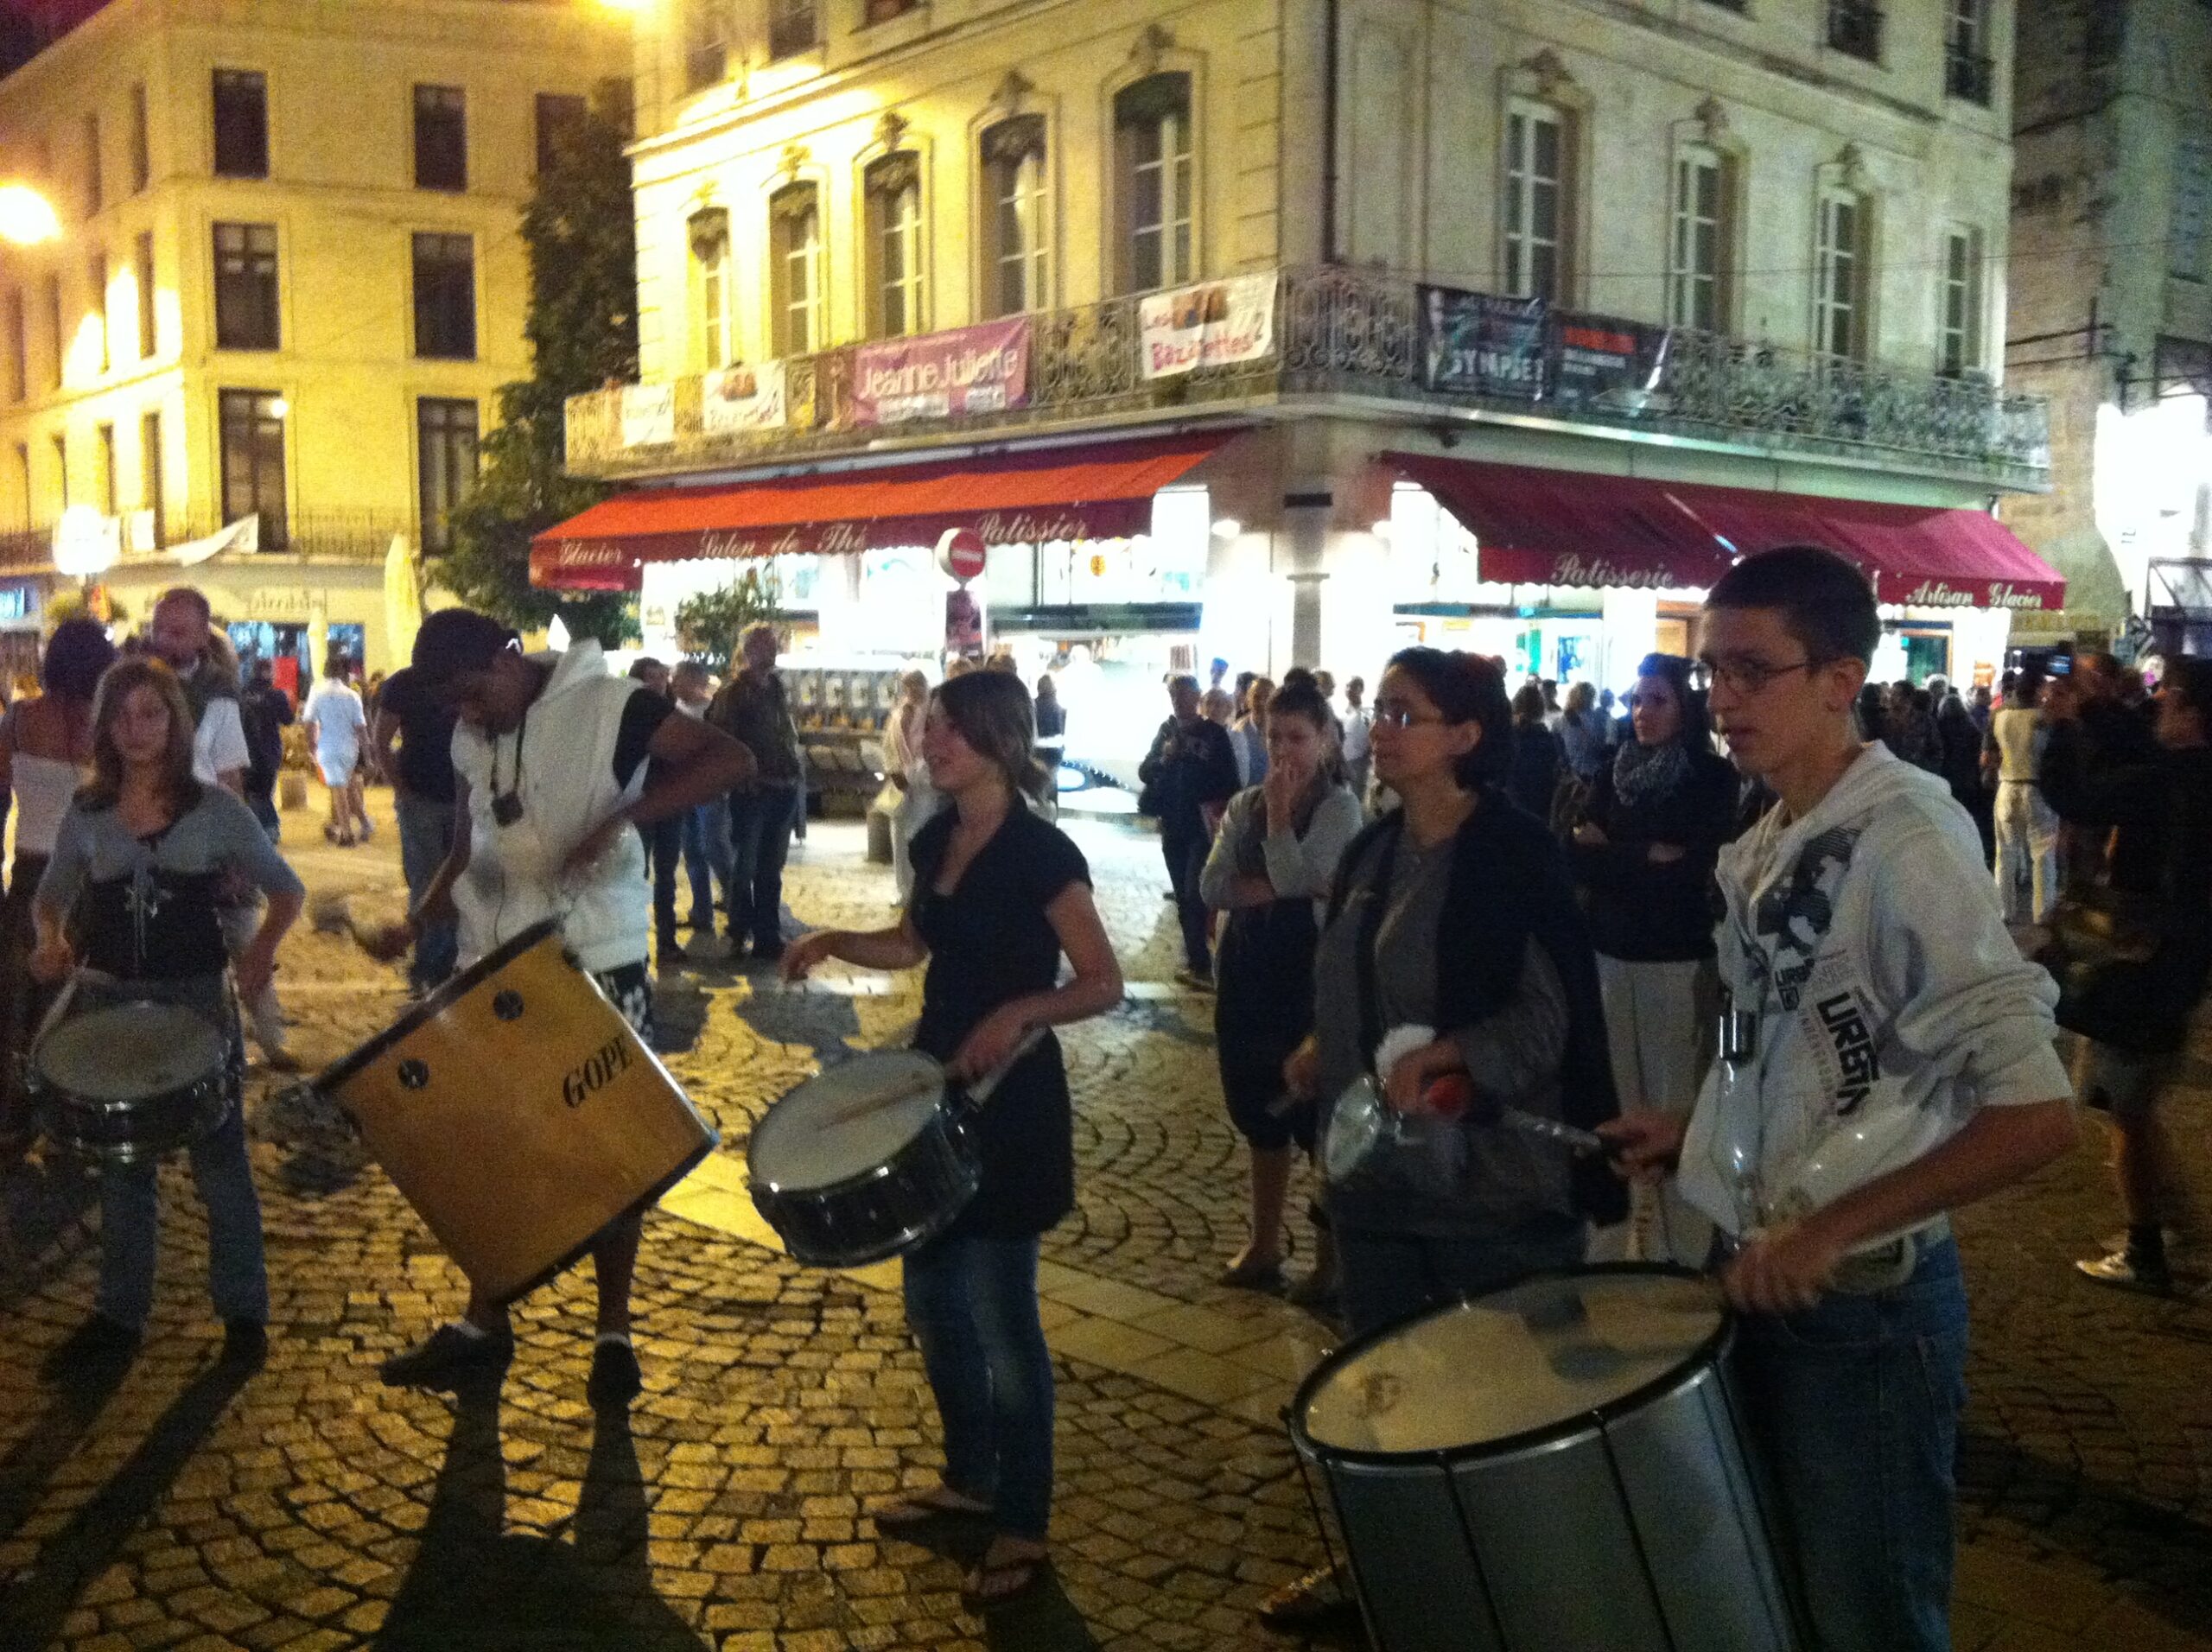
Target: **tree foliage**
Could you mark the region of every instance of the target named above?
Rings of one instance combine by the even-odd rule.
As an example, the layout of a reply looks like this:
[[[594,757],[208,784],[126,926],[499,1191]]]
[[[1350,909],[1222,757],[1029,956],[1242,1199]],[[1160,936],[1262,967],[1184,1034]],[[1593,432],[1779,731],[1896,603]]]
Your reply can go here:
[[[532,588],[527,574],[531,537],[603,499],[612,489],[564,473],[564,404],[567,397],[636,378],[638,368],[634,223],[625,120],[617,108],[601,103],[563,135],[522,219],[531,281],[525,332],[534,363],[531,378],[500,387],[499,425],[480,443],[479,479],[468,499],[452,513],[452,549],[431,569],[435,578],[465,602],[520,629],[540,629],[558,614],[572,634],[613,645],[636,635],[633,602],[616,594],[580,596]]]
[[[675,626],[688,656],[708,663],[718,673],[726,674],[737,654],[743,634],[754,625],[773,621],[779,611],[780,587],[772,562],[749,562],[735,581],[719,589],[694,595],[678,606]]]

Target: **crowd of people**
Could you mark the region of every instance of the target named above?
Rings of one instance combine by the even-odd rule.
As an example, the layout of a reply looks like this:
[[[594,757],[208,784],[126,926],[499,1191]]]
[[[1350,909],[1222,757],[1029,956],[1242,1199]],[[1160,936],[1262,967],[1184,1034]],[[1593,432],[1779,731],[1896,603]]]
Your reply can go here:
[[[2126,1243],[2082,1265],[2100,1283],[2164,1289],[2178,1191],[2158,1108],[2212,971],[2212,662],[2171,661],[2155,694],[2105,656],[2007,677],[1992,693],[1866,684],[1881,624],[1866,580],[1840,556],[1801,546],[1740,562],[1707,599],[1697,658],[1649,656],[1624,707],[1585,684],[1508,686],[1502,662],[1422,646],[1400,651],[1375,683],[1306,669],[1207,685],[1179,674],[1140,776],[1166,863],[1187,988],[1211,994],[1223,1098],[1249,1151],[1249,1236],[1221,1274],[1236,1288],[1288,1289],[1293,1172],[1364,1096],[1389,1122],[1319,1179],[1311,1269],[1295,1291],[1357,1333],[1589,1258],[1640,1257],[1714,1269],[1738,1312],[1744,1420],[1773,1471],[1796,1581],[1826,1645],[1947,1646],[1953,1454],[1964,1386],[1964,1286],[1948,1217],[2069,1150],[2075,1090],[2114,1128]],[[974,1128],[981,1186],[951,1226],[906,1256],[905,1304],[944,1431],[943,1479],[873,1511],[880,1530],[981,1520],[992,1534],[964,1587],[978,1608],[1021,1594],[1048,1562],[1053,1383],[1036,1299],[1039,1237],[1074,1204],[1072,1103],[1055,1028],[1107,1012],[1124,991],[1080,848],[1051,817],[1057,701],[1002,668],[906,677],[884,742],[899,915],[883,928],[785,936],[781,874],[804,801],[801,750],[772,628],[748,632],[726,683],[694,661],[613,673],[595,643],[535,654],[495,619],[450,608],[423,622],[408,667],[365,696],[334,659],[302,709],[339,845],[365,838],[364,772],[391,778],[410,915],[382,936],[418,994],[548,918],[619,1013],[650,1038],[653,964],[681,958],[677,893],[689,881],[692,936],[801,978],[825,962],[924,972],[917,1045],[958,1080],[1003,1075]],[[210,1229],[210,1290],[233,1359],[261,1357],[269,1298],[239,1099],[248,1026],[271,1065],[290,1060],[274,994],[276,951],[303,897],[270,828],[266,674],[241,682],[205,598],[186,587],[166,594],[126,658],[87,620],[63,625],[47,646],[42,693],[0,721],[0,759],[19,833],[6,912],[4,1037],[19,1057],[55,989],[82,966],[193,1006],[227,1039],[230,1111],[189,1154]],[[151,1168],[105,1169],[96,1311],[48,1363],[60,1382],[130,1357],[149,1312],[158,1210]],[[642,1223],[633,1213],[596,1236],[593,1404],[625,1405],[641,1388],[629,1298]],[[478,1296],[382,1368],[387,1383],[442,1387],[515,1357],[505,1306]],[[1269,1603],[1286,1624],[1346,1611],[1342,1587],[1319,1573]],[[0,1131],[20,1145],[30,1127],[20,1082],[0,1090]],[[1715,1063],[1724,1007],[1756,1049]],[[2062,1025],[2082,1037],[2071,1082],[2053,1043]]]

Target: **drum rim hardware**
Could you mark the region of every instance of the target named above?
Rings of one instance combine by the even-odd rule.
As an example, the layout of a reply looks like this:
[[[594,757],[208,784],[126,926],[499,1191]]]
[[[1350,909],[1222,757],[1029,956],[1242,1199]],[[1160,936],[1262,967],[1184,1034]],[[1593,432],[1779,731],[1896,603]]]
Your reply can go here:
[[[1556,1421],[1482,1442],[1449,1447],[1395,1452],[1344,1446],[1314,1438],[1305,1426],[1311,1402],[1322,1386],[1361,1352],[1401,1335],[1411,1327],[1501,1294],[1496,1292],[1475,1294],[1373,1329],[1330,1351],[1300,1382],[1289,1404],[1287,1420],[1295,1444],[1333,1459],[1364,1466],[1385,1467],[1416,1459],[1451,1465],[1509,1457],[1556,1446],[1614,1423],[1702,1377],[1707,1366],[1724,1358],[1735,1337],[1736,1316],[1709,1275],[1674,1262],[1617,1261],[1542,1270],[1516,1282],[1511,1290],[1554,1280],[1662,1275],[1705,1284],[1712,1289],[1719,1319],[1713,1331],[1681,1354],[1665,1372],[1606,1401],[1573,1412]]]
[[[243,1055],[235,1038],[192,1005],[89,969],[73,972],[40,1024],[21,1060],[24,1091],[36,1127],[59,1153],[92,1165],[129,1167],[157,1164],[169,1154],[191,1147],[221,1128],[238,1103],[237,1083],[243,1071]],[[218,1056],[214,1064],[186,1082],[131,1097],[94,1097],[50,1079],[39,1064],[38,1053],[49,1036],[73,1020],[67,1013],[80,988],[128,993],[96,1006],[97,1013],[124,1013],[151,1007],[180,1011],[213,1035]],[[73,1119],[129,1121],[135,1116],[167,1127],[140,1138],[126,1132],[101,1132],[95,1137],[68,1127]],[[186,1117],[181,1128],[174,1116],[181,1110]]]

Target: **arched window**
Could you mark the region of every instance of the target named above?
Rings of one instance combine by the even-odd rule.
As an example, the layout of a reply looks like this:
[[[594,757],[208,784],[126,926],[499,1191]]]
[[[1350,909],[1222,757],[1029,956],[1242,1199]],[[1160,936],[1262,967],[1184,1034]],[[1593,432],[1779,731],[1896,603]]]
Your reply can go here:
[[[1196,276],[1196,178],[1192,124],[1192,77],[1186,73],[1161,73],[1121,90],[1114,102],[1119,287],[1125,292],[1140,293],[1188,283]]]
[[[823,252],[817,191],[814,183],[804,182],[787,186],[772,195],[769,203],[771,268],[772,336],[776,354],[784,357],[811,353],[823,347]]]
[[[1045,120],[1040,115],[1027,115],[999,122],[982,132],[980,158],[984,184],[982,288],[987,316],[1014,315],[1045,308],[1049,302],[1050,207]]]
[[[924,235],[919,165],[916,155],[902,151],[882,157],[868,167],[863,179],[867,243],[868,329],[871,337],[891,339],[924,331]]]
[[[731,288],[731,240],[728,213],[716,207],[694,213],[688,224],[692,277],[692,304],[695,361],[702,371],[711,372],[728,365],[736,357]]]

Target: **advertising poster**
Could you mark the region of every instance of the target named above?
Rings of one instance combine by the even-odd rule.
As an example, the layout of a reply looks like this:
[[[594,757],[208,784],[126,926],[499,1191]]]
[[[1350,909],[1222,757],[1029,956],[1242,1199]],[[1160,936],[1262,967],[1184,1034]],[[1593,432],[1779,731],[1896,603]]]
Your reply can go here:
[[[755,365],[734,365],[704,374],[702,383],[703,429],[709,435],[781,428],[786,422],[784,362],[775,359]]]
[[[1420,289],[1425,383],[1431,389],[1535,401],[1548,395],[1547,307],[1541,299],[1518,299],[1436,287]]]
[[[675,439],[674,386],[672,383],[627,384],[620,391],[620,429],[623,448],[671,444]]]
[[[1671,334],[1665,329],[1614,317],[1554,313],[1553,328],[1552,392],[1558,402],[1569,406],[1604,403],[1637,405],[1637,399],[1656,389],[1665,367]]]
[[[1277,276],[1268,274],[1229,279],[1154,295],[1141,301],[1139,310],[1141,372],[1147,380],[1179,375],[1198,369],[1262,359],[1272,353]]]
[[[876,425],[1002,410],[1027,404],[1031,321],[1020,317],[912,338],[864,343],[855,351],[851,419],[857,425]]]

